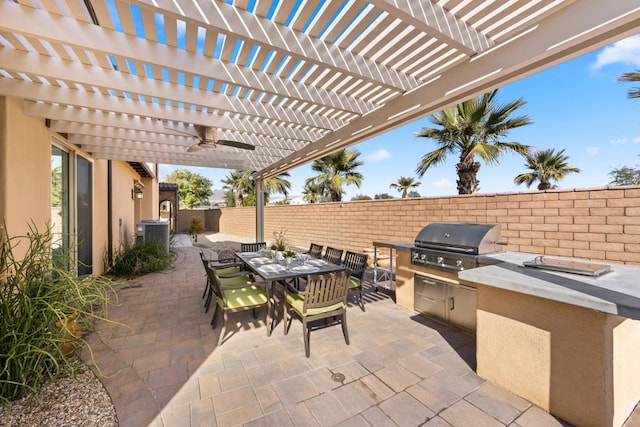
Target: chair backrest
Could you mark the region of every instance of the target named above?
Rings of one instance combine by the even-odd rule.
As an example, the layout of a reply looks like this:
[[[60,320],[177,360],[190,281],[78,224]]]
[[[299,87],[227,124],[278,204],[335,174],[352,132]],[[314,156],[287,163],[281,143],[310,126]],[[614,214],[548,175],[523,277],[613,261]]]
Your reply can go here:
[[[311,256],[316,258],[320,258],[322,255],[323,245],[316,244],[311,242],[310,247],[308,252],[309,256]]]
[[[202,262],[205,268],[205,272],[206,271],[209,261],[205,256],[205,255],[202,249],[200,249],[199,252],[201,259]]]
[[[349,291],[348,273],[343,271],[339,273],[308,275],[307,282],[304,293],[303,316],[310,309],[328,307],[342,302],[346,308],[348,289]]]
[[[324,256],[322,257],[325,261],[330,262],[336,264],[340,264],[341,260],[344,250],[340,249],[333,248],[328,246],[325,251]]]
[[[215,269],[211,267],[208,263],[205,263],[205,270],[210,283],[211,288],[216,298],[222,299],[223,303],[226,308],[227,302],[224,293],[221,288],[221,284],[219,278]]]
[[[368,258],[368,254],[357,253],[355,252],[347,251],[344,258],[343,262],[343,266],[347,269],[351,276],[355,277],[362,280],[365,270],[366,272]]]
[[[265,249],[266,247],[266,242],[258,242],[256,243],[241,243],[241,252],[256,252],[260,250],[261,249]]]

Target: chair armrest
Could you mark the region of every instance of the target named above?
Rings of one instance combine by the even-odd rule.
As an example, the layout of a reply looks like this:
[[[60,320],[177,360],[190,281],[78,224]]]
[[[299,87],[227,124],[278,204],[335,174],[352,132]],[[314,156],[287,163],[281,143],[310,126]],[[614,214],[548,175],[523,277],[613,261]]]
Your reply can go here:
[[[352,275],[366,272],[367,268],[366,266],[362,268],[356,269],[351,269],[347,267],[343,265],[343,267],[345,267],[345,270],[350,274],[348,275]]]
[[[244,264],[240,262],[227,262],[223,263],[218,260],[210,260],[206,262],[208,262],[210,267],[216,269],[226,268],[231,267],[240,267]]]

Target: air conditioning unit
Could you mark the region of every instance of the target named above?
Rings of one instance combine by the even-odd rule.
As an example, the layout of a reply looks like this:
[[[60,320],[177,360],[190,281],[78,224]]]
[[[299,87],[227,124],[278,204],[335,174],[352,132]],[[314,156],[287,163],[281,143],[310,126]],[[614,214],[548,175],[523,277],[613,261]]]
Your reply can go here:
[[[138,241],[146,242],[152,240],[160,241],[166,249],[167,253],[169,250],[169,240],[170,242],[169,223],[161,221],[143,221],[136,226],[137,231]]]

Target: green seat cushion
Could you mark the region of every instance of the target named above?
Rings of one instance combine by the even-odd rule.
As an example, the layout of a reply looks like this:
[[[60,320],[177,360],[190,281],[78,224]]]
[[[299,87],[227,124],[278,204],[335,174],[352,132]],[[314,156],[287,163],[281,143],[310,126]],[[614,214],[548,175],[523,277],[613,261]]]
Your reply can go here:
[[[289,305],[295,310],[303,316],[303,311],[304,299],[303,294],[297,293],[299,294],[287,294],[286,300]],[[345,304],[342,302],[338,303],[324,307],[308,309],[306,315],[312,316],[333,311],[345,308]]]
[[[349,282],[349,288],[351,289],[358,288],[362,286],[361,280],[357,278],[353,277],[350,277]]]
[[[247,307],[251,307],[259,305],[266,304],[268,299],[266,294],[260,286],[255,285],[237,289],[225,289],[224,294],[228,304],[226,309],[235,309]],[[217,303],[224,308],[223,303],[219,298]]]
[[[253,281],[248,277],[244,275],[239,275],[241,276],[230,277],[226,278],[224,277],[220,277],[220,283],[221,283],[223,287],[232,286],[245,286],[245,285],[253,283]]]
[[[224,268],[216,269],[216,273],[217,272],[219,276],[222,275],[228,275],[235,274],[241,271],[239,267],[228,267]]]

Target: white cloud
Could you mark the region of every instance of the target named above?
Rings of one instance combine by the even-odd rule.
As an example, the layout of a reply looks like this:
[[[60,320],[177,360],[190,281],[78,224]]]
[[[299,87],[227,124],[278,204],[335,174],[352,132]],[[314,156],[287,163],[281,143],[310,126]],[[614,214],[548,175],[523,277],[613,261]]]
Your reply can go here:
[[[594,155],[598,153],[599,151],[599,147],[595,146],[597,147],[589,147],[584,150],[589,154]]]
[[[619,138],[621,139],[616,139],[610,140],[610,144],[617,145],[622,145],[627,143],[628,142],[628,138]]]
[[[635,137],[633,140],[634,143],[640,143],[640,137]]]
[[[597,70],[609,64],[620,63],[640,68],[640,34],[638,34],[608,46],[598,53],[595,64],[593,64],[593,68]]]
[[[390,157],[391,155],[388,151],[384,149],[380,149],[380,150],[375,151],[367,155],[366,160],[371,161],[381,161],[386,159]]]
[[[454,186],[453,182],[445,178],[441,178],[441,179],[433,183],[432,184],[433,187],[438,188],[450,188]]]

